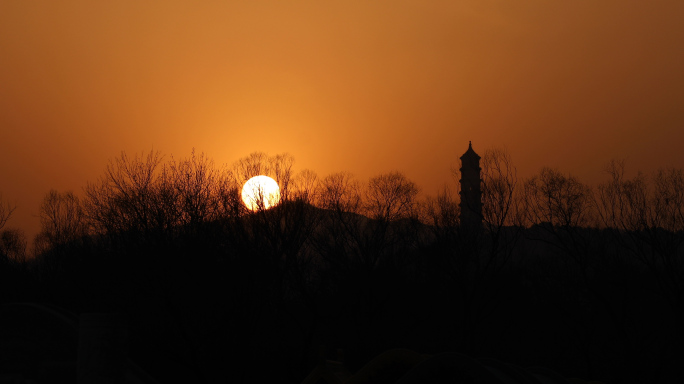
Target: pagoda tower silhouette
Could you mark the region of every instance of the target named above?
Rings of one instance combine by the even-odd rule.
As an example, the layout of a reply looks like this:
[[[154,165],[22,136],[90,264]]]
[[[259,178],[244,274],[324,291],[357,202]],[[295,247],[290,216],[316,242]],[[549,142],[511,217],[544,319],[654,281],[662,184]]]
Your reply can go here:
[[[460,157],[461,163],[460,174],[461,172],[460,187],[460,223],[462,228],[473,229],[477,229],[481,228],[483,219],[481,198],[482,194],[481,185],[482,182],[481,177],[480,156],[473,150],[471,142],[469,140],[469,149]]]

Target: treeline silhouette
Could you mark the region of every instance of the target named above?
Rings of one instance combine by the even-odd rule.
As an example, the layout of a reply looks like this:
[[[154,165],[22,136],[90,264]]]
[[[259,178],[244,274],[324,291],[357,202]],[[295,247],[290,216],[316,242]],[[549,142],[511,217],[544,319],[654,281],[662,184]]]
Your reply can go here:
[[[4,302],[47,302],[78,313],[113,312],[127,314],[131,358],[159,380],[263,382],[270,380],[300,382],[317,363],[320,351],[344,349],[347,367],[354,371],[389,348],[406,348],[428,354],[455,350],[470,356],[495,358],[524,366],[537,365],[555,369],[564,376],[623,383],[675,382],[684,380],[684,273],[682,242],[684,238],[684,171],[664,168],[649,176],[625,177],[624,163],[613,161],[607,168],[607,181],[593,188],[570,175],[545,167],[531,179],[519,179],[508,152],[489,149],[482,158],[482,227],[460,226],[457,182],[435,197],[419,198],[419,187],[400,172],[383,173],[363,183],[344,171],[321,178],[308,169],[295,174],[292,156],[255,153],[228,167],[216,167],[208,157],[193,152],[188,158],[164,160],[158,152],[130,157],[124,153],[109,163],[100,179],[85,186],[82,197],[70,192],[49,191],[40,207],[41,231],[34,240],[33,254],[28,257],[25,236],[18,230],[3,228],[15,207],[0,204],[0,291]],[[272,177],[280,184],[282,201],[274,208],[249,212],[239,198],[244,181],[260,173]]]

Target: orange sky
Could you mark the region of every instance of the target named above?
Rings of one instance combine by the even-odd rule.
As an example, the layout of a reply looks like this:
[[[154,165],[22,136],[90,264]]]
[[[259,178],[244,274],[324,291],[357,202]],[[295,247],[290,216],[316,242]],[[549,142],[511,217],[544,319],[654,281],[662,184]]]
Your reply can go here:
[[[507,146],[522,176],[529,176],[545,165],[575,174],[588,183],[600,182],[604,165],[612,158],[627,158],[628,167],[649,172],[660,166],[684,167],[681,147],[684,137],[684,8],[682,0],[584,0],[564,1],[528,0],[302,1],[161,1],[9,0],[0,2],[0,194],[19,206],[9,225],[23,228],[31,238],[38,229],[38,205],[49,188],[80,192],[84,185],[100,176],[107,162],[123,150],[132,153],[156,149],[167,155],[188,156],[193,146],[220,164],[230,163],[254,151],[294,154],[298,169],[310,168],[322,176],[339,170],[350,171],[362,180],[385,171],[401,170],[430,195],[451,178],[449,171],[472,139],[475,150]]]

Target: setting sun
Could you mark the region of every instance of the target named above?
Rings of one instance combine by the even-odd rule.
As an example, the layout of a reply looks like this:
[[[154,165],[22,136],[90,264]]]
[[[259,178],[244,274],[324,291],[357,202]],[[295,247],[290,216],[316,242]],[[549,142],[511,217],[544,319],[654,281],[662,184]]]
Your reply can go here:
[[[278,204],[280,200],[280,188],[275,180],[267,176],[260,175],[250,178],[244,185],[242,189],[242,199],[247,208],[253,211],[261,209],[268,209]]]

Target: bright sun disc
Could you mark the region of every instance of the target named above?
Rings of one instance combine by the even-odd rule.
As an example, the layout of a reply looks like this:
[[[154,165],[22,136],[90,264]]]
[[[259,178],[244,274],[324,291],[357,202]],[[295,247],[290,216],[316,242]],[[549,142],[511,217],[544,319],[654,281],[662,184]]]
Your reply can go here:
[[[276,181],[268,176],[261,175],[250,178],[244,185],[242,189],[242,200],[247,208],[253,211],[270,208],[278,204],[280,197],[280,190]]]

